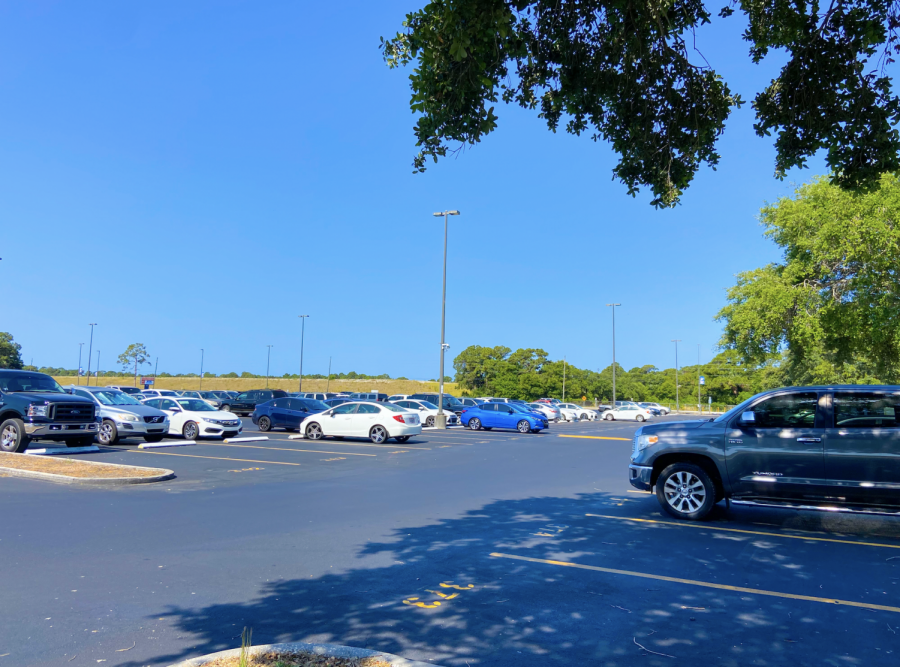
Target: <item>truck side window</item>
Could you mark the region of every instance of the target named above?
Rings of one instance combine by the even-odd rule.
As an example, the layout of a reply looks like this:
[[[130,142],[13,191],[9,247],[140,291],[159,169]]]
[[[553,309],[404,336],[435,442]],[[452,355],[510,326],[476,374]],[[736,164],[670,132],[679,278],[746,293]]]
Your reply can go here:
[[[837,391],[834,396],[835,425],[840,428],[894,428],[898,427],[897,417],[900,410],[900,396],[870,392],[843,392]]]
[[[754,406],[755,420],[754,426],[758,428],[777,428],[810,427],[814,426],[818,398],[816,392],[799,392],[772,397]]]

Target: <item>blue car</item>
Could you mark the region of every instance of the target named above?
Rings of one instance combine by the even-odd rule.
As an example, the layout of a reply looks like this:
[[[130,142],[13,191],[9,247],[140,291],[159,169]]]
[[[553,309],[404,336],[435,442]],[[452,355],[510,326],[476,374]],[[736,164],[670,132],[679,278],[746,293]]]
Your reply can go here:
[[[283,428],[288,431],[298,430],[302,421],[312,415],[327,410],[330,406],[321,401],[311,399],[287,397],[281,397],[256,405],[251,417],[253,423],[257,425],[260,431],[269,431],[273,428]]]
[[[522,433],[537,432],[546,428],[549,424],[545,418],[517,404],[509,403],[484,403],[473,407],[467,407],[462,413],[460,419],[467,428],[474,430],[499,428],[514,429]]]

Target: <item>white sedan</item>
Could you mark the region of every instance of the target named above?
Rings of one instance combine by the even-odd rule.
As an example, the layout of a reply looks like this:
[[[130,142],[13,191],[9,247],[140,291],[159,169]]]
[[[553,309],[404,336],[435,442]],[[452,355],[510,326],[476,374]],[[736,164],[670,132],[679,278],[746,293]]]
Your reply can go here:
[[[596,420],[599,416],[597,412],[591,409],[580,406],[570,403],[561,403],[558,407],[570,410],[574,410],[579,420]]]
[[[652,413],[648,410],[637,405],[629,404],[604,411],[601,416],[605,420],[632,420],[642,422],[653,418]]]
[[[185,439],[193,440],[199,437],[232,437],[238,435],[242,430],[242,423],[239,417],[232,413],[217,410],[204,400],[197,398],[176,397],[154,398],[143,400],[145,404],[160,409],[169,415],[169,435],[182,435]]]
[[[428,401],[420,400],[396,400],[390,402],[402,408],[419,412],[421,422],[427,427],[434,427],[439,408],[434,404]],[[444,412],[447,418],[447,425],[459,425],[459,419],[455,413],[447,411]]]
[[[392,438],[401,443],[407,442],[411,436],[422,434],[422,427],[419,414],[389,403],[363,402],[348,402],[318,414],[313,415],[304,420],[304,429],[305,437],[310,440],[317,440],[327,436],[340,438],[347,437],[358,437],[369,438],[374,444],[380,444]]]
[[[568,407],[570,404],[559,403],[554,406],[560,411],[560,421],[578,421],[579,417],[579,410],[576,406]]]

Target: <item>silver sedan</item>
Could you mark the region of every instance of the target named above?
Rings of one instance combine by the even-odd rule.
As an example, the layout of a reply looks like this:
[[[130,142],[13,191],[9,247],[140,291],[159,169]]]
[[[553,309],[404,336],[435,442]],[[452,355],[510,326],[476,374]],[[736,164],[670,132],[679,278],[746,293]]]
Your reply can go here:
[[[538,412],[544,415],[548,420],[559,421],[561,417],[560,410],[551,404],[541,403],[529,403],[525,405],[530,409]]]

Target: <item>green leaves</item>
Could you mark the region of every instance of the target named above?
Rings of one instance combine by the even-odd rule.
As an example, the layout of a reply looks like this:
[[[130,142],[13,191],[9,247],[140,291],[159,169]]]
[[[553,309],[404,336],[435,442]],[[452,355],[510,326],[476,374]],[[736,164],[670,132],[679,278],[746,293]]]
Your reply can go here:
[[[635,0],[434,0],[420,10],[407,15],[403,31],[380,45],[389,68],[416,63],[411,76],[411,110],[420,115],[414,129],[420,151],[413,161],[414,171],[425,171],[427,163],[480,141],[497,127],[493,104],[500,100],[537,111],[554,133],[562,123],[567,132],[609,143],[621,158],[613,172],[633,196],[643,187],[651,188],[654,207],[674,207],[702,164],[715,167],[720,159],[715,147],[730,111],[743,103],[693,46],[696,27],[710,22],[710,12],[701,0],[658,3]],[[718,13],[725,19],[739,6],[749,19],[744,39],[750,42],[750,58],[759,63],[773,48],[790,54],[781,74],[754,99],[759,136],[776,135],[775,174],[781,177],[791,168],[804,166],[809,157],[823,148],[834,174],[833,182],[847,189],[874,188],[882,172],[900,170],[900,135],[895,128],[900,118],[900,103],[883,71],[900,49],[898,5],[884,0],[844,0],[821,12],[818,3],[787,3],[780,0],[736,0]]]
[[[0,368],[13,369],[23,369],[23,361],[21,355],[21,345],[17,344],[10,333],[4,332],[0,332]]]

